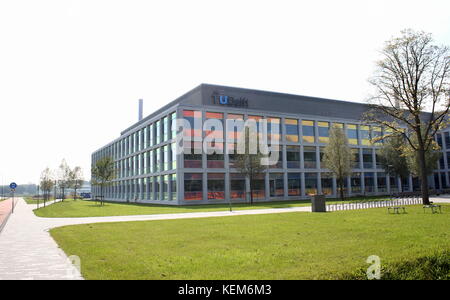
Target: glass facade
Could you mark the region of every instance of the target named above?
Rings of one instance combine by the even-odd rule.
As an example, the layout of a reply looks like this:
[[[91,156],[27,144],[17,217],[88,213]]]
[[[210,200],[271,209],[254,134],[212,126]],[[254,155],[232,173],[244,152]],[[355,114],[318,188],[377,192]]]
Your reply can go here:
[[[331,120],[308,118],[278,116],[272,112],[249,115],[235,108],[230,108],[233,112],[211,110],[202,108],[185,110],[183,106],[178,111],[178,116],[184,118],[191,127],[182,131],[184,152],[177,156],[177,146],[175,142],[177,131],[177,113],[173,111],[160,116],[150,122],[127,132],[116,141],[94,153],[92,158],[93,162],[106,155],[114,157],[117,176],[112,185],[106,189],[106,197],[131,201],[179,201],[180,203],[192,201],[226,201],[230,199],[238,201],[249,201],[250,181],[235,168],[237,142],[241,133],[235,128],[225,128],[226,119],[245,121],[249,119],[259,120],[266,119],[268,132],[267,137],[269,144],[280,144],[277,163],[269,167],[267,171],[260,174],[252,181],[253,199],[258,200],[283,199],[287,197],[303,198],[319,193],[334,197],[338,196],[336,179],[322,164],[324,146],[329,142],[329,127],[334,126],[345,129],[353,154],[353,174],[345,180],[346,194],[356,195],[368,193],[394,193],[398,191],[415,191],[420,189],[420,180],[410,177],[400,180],[395,177],[387,176],[382,167],[378,148],[383,143],[381,139],[383,133],[389,133],[388,129],[377,126],[367,126],[356,121],[337,123]],[[435,137],[442,149],[443,155],[440,159],[434,180],[429,183],[437,188],[450,188],[449,180],[450,172],[450,134],[446,130]],[[214,137],[216,141],[206,144],[207,148],[215,150],[205,154],[203,150],[203,141],[204,137]],[[206,128],[204,122],[211,120],[222,126]],[[263,138],[263,134],[259,133],[253,137]]]

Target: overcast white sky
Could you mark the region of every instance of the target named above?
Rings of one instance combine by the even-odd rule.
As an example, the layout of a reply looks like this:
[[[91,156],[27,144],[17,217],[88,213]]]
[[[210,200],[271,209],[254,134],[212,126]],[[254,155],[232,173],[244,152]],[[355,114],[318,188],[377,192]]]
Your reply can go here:
[[[121,131],[137,121],[137,98],[144,98],[144,115],[149,114],[201,83],[210,83],[354,101],[364,101],[370,91],[367,82],[384,41],[399,33],[405,27],[431,32],[438,43],[450,45],[450,1],[398,1],[263,1],[235,0],[219,1],[175,1],[171,0],[153,1],[9,0],[0,0],[0,178],[5,184],[14,181],[19,183],[38,182],[41,171],[46,167],[56,168],[64,157],[70,166],[80,165],[89,179],[90,153],[119,136]]]

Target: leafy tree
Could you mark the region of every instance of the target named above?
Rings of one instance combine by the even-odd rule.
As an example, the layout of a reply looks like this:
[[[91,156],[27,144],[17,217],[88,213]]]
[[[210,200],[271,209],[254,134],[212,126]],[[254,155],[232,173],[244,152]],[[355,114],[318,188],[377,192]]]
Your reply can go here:
[[[105,156],[97,161],[95,165],[92,168],[91,175],[92,173],[91,185],[100,187],[101,204],[103,207],[104,197],[103,193],[105,187],[111,185],[114,178],[115,180],[116,171],[114,166],[114,162],[113,158],[109,156]]]
[[[348,139],[343,129],[336,127],[332,127],[329,132],[329,143],[324,147],[323,162],[324,166],[332,172],[336,177],[340,193],[341,200],[344,200],[344,183],[347,177],[351,174],[352,166],[352,153],[351,149],[348,145]]]
[[[76,201],[77,197],[77,190],[81,188],[84,182],[83,172],[82,171],[81,167],[77,166],[70,172],[70,187],[73,188],[75,193],[74,198]]]
[[[258,144],[259,138],[251,138],[249,128],[245,126],[245,134],[240,137],[245,139],[244,142],[245,149],[241,153],[237,153],[235,163],[235,168],[249,180],[250,186],[250,204],[253,205],[253,199],[254,181],[257,176],[262,173],[267,169],[267,165],[262,164],[262,159],[266,158],[260,151],[252,151],[252,149],[258,149]]]
[[[379,157],[381,166],[386,170],[389,175],[394,176],[398,176],[402,178],[407,178],[409,175],[409,167],[403,152],[404,150],[405,140],[403,136],[397,134],[385,138],[383,144],[379,150]]]
[[[57,177],[57,183],[59,188],[60,188],[62,195],[62,201],[64,201],[65,197],[65,192],[67,188],[70,188],[71,182],[71,170],[67,163],[65,159],[63,159],[57,171],[58,176]]]
[[[48,168],[46,168],[46,169],[42,171],[40,179],[40,187],[44,194],[44,207],[46,199],[48,202],[50,195],[51,191],[54,186],[54,182],[53,175],[50,169]]]
[[[413,149],[409,144],[402,144],[402,154],[403,158],[406,162],[408,168],[412,174],[422,179],[422,170],[420,167],[419,157],[418,152]],[[426,163],[425,176],[428,176],[432,174],[442,154],[439,146],[435,141],[432,141],[430,148],[425,152],[425,159]],[[417,137],[414,136],[410,138],[414,144],[417,144]]]
[[[420,174],[423,203],[430,204],[429,200],[426,152],[432,148],[434,135],[440,130],[448,125],[447,117],[450,106],[450,52],[448,47],[434,45],[431,35],[423,32],[416,32],[412,30],[405,30],[400,37],[387,41],[381,53],[383,57],[377,64],[377,68],[370,82],[373,86],[375,91],[373,97],[369,100],[371,107],[365,118],[370,123],[375,123],[391,129],[393,133],[402,135],[413,151],[417,152],[417,162],[420,169]],[[412,139],[413,133],[417,137],[417,144]],[[425,109],[431,112],[428,114],[421,113]]]

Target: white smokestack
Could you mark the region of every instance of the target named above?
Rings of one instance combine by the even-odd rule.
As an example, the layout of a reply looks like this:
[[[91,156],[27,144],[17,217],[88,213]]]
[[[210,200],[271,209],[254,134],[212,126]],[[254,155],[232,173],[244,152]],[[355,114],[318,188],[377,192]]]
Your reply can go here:
[[[138,121],[141,121],[143,118],[143,99],[139,99],[139,106],[138,117]]]

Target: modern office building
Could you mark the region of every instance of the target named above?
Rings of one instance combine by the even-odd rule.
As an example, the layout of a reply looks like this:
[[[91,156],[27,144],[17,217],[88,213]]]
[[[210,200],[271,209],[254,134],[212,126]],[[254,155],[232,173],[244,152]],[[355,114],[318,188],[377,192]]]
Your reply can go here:
[[[212,134],[224,141],[219,145],[224,149],[236,144],[237,133],[235,128],[211,131],[202,127],[206,120],[217,118],[223,125],[227,119],[256,120],[265,119],[280,126],[279,134],[268,131],[268,139],[278,140],[280,145],[279,161],[254,180],[254,201],[275,201],[305,199],[312,194],[320,193],[334,198],[337,194],[336,180],[322,165],[322,153],[327,143],[330,126],[340,126],[346,133],[354,155],[354,167],[352,175],[347,178],[345,191],[348,196],[386,194],[393,192],[420,190],[419,179],[411,177],[403,180],[388,176],[380,166],[377,153],[381,142],[373,144],[371,138],[382,135],[384,129],[378,126],[367,126],[361,122],[362,114],[368,110],[367,104],[247,89],[202,84],[143,119],[121,132],[121,136],[92,154],[92,165],[103,156],[113,156],[118,175],[105,192],[105,200],[182,205],[213,203],[242,202],[248,201],[249,181],[234,168],[235,155],[225,153],[176,153],[176,118],[183,118],[192,125],[190,130],[184,130],[183,137],[190,139],[190,148],[201,148],[203,137]],[[430,188],[445,188],[449,186],[450,138],[448,129],[437,134],[437,141],[441,146],[444,154],[434,176],[430,176]],[[92,187],[93,196],[100,194],[98,187]]]

